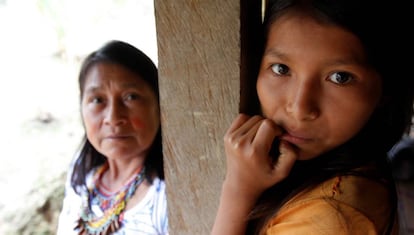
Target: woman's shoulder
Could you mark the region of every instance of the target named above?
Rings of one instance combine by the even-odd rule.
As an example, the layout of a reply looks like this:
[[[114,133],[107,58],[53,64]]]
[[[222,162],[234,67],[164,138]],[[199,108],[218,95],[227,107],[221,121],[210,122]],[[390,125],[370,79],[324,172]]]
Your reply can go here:
[[[138,226],[145,227],[148,229],[155,229],[154,232],[147,234],[167,234],[168,228],[168,223],[167,202],[165,190],[165,182],[157,177],[153,179],[151,184],[144,198],[136,205],[131,209],[126,211],[124,217],[124,225],[125,231],[130,230],[134,230]],[[159,232],[155,233],[155,230]]]
[[[131,210],[133,211],[137,210],[141,210],[145,207],[150,208],[161,205],[165,204],[165,208],[166,206],[166,188],[164,180],[161,179],[157,177],[156,177],[154,178],[153,178],[149,187],[143,199],[135,206]]]
[[[159,178],[160,177],[154,177],[153,181],[152,182],[152,187],[153,187],[158,191],[163,190],[161,191],[165,191],[165,182],[164,180]]]
[[[157,177],[155,179],[154,177],[150,190],[150,195],[151,193],[154,200],[154,203],[161,204],[165,204],[166,207],[166,203],[167,200],[166,195],[166,186],[165,181]]]

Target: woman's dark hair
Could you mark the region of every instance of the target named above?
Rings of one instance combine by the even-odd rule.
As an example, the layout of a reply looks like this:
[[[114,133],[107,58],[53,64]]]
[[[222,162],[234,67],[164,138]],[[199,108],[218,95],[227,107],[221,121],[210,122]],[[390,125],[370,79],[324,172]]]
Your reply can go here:
[[[125,42],[114,40],[106,43],[102,47],[88,55],[82,63],[78,80],[81,101],[84,94],[84,88],[86,76],[91,67],[99,63],[111,63],[119,65],[139,75],[153,90],[159,102],[158,77],[158,72],[156,66],[148,56],[140,50],[133,46]],[[81,188],[86,186],[85,178],[89,171],[95,167],[102,164],[106,161],[106,157],[101,154],[94,148],[85,135],[80,148],[79,155],[76,159],[71,177],[71,185],[77,193]],[[151,183],[153,178],[154,173],[163,180],[164,178],[163,161],[161,131],[161,126],[157,133],[144,164],[146,168],[146,177]]]
[[[306,12],[322,23],[335,25],[341,27],[357,36],[360,40],[368,57],[368,63],[381,75],[383,87],[382,101],[365,126],[355,137],[341,146],[312,160],[298,161],[294,166],[289,176],[283,181],[266,190],[259,199],[250,217],[247,234],[258,234],[263,227],[278,210],[281,205],[301,190],[308,189],[330,178],[340,175],[359,175],[372,178],[376,180],[386,182],[392,193],[392,203],[396,204],[396,196],[389,165],[387,161],[387,153],[401,138],[410,129],[413,112],[413,98],[414,80],[411,70],[411,60],[404,55],[412,55],[412,40],[408,38],[411,20],[407,19],[410,15],[404,13],[410,9],[403,1],[392,2],[383,0],[370,1],[366,0],[268,0],[266,7],[263,25],[264,34],[262,40],[266,43],[268,31],[272,23],[286,12],[292,9]],[[377,170],[371,173],[361,172],[356,169],[367,166],[374,166]]]

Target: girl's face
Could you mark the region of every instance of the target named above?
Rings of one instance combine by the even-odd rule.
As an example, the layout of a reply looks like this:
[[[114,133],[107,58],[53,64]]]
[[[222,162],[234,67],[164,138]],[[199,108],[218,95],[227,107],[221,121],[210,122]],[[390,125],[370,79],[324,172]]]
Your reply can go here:
[[[296,147],[301,160],[311,159],[344,143],[357,134],[368,120],[378,104],[382,93],[382,82],[378,74],[368,66],[362,45],[358,38],[349,32],[336,26],[319,22],[310,16],[296,12],[287,12],[271,25],[257,81],[257,90],[263,114],[267,118],[272,120],[283,129],[284,133],[281,138]]]
[[[81,102],[81,106],[82,116],[88,139],[98,152],[111,159],[129,158],[139,156],[145,157],[156,135],[160,124],[158,103],[156,95],[151,87],[138,75],[119,65],[108,63],[99,63],[92,66],[86,75],[84,87],[84,93]]]

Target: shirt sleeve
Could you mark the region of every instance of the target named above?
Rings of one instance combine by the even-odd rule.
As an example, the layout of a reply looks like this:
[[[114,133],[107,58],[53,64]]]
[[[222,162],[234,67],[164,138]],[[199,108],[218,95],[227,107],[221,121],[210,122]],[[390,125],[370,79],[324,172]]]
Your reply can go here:
[[[81,207],[81,197],[75,192],[71,186],[70,180],[73,168],[74,162],[76,161],[73,161],[69,168],[66,179],[65,186],[65,191],[64,195],[62,208],[59,215],[57,231],[56,235],[66,235],[77,234],[74,229],[76,225],[76,223],[79,218],[79,211]]]

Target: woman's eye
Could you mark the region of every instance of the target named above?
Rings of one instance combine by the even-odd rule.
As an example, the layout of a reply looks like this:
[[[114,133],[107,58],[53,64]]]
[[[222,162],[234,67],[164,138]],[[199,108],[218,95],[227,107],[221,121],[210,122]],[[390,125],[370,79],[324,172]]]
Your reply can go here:
[[[337,72],[332,74],[327,78],[331,81],[337,84],[341,85],[346,84],[352,81],[353,79],[352,75],[348,73],[344,72]]]
[[[139,95],[134,93],[130,93],[132,94],[128,94],[126,97],[126,100],[137,100],[139,97]]]
[[[99,97],[95,97],[91,99],[91,102],[97,104],[104,102],[103,101],[103,99]]]
[[[272,70],[275,74],[280,75],[287,75],[289,72],[289,67],[283,64],[273,64],[271,67]]]

